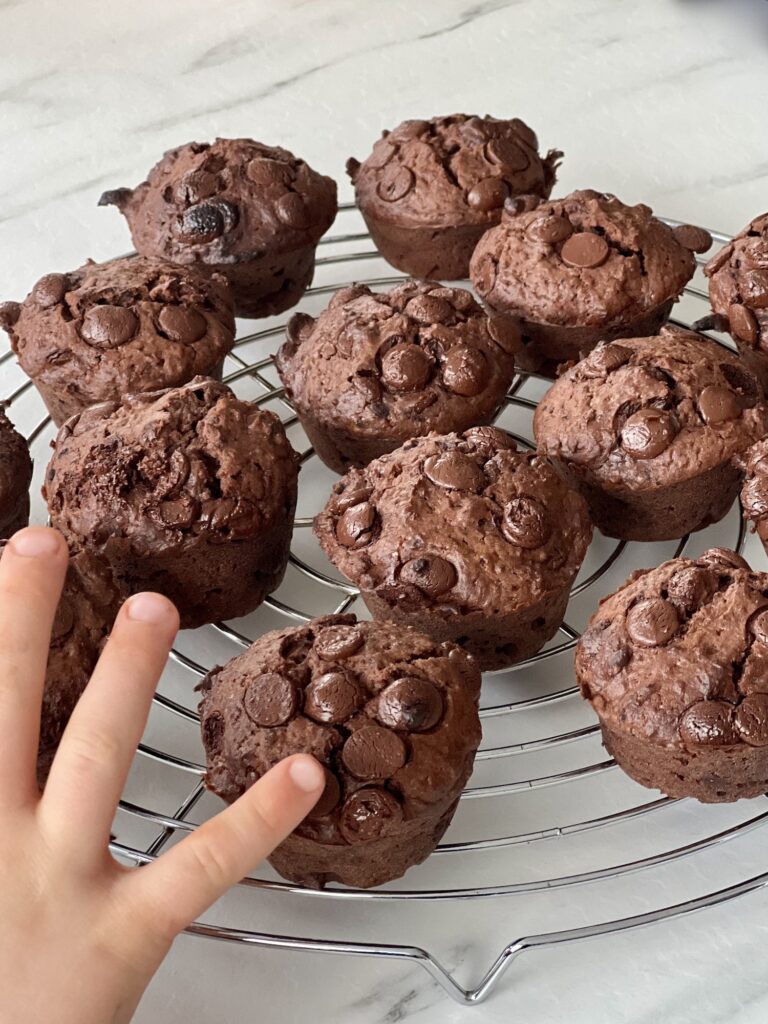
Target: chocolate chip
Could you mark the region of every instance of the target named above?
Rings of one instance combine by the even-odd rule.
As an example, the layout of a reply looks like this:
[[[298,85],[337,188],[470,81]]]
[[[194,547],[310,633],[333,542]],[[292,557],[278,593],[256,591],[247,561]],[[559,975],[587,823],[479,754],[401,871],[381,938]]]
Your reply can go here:
[[[707,569],[696,566],[690,566],[677,571],[671,578],[667,586],[668,599],[689,615],[708,601],[718,589],[718,581],[715,575]]]
[[[675,604],[661,598],[650,598],[639,602],[630,608],[626,616],[626,629],[631,641],[644,647],[662,646],[671,640],[679,628],[680,620]]]
[[[326,627],[316,636],[315,649],[319,657],[324,660],[343,660],[353,655],[363,646],[364,638],[362,630],[356,625],[337,625]]]
[[[683,742],[692,745],[728,746],[737,742],[737,736],[734,724],[734,707],[726,702],[715,700],[702,700],[690,706],[684,713],[680,722],[679,731]]]
[[[519,195],[517,196],[511,196],[504,202],[504,212],[511,217],[515,217],[521,214],[531,212],[537,208],[542,203],[542,199],[538,196],[534,195]]]
[[[495,259],[491,255],[487,254],[482,257],[476,268],[473,268],[473,283],[475,287],[480,295],[488,295],[492,290],[496,281],[497,269],[497,264]]]
[[[756,642],[768,645],[768,609],[764,608],[755,613],[751,619],[749,625],[749,631]]]
[[[756,692],[745,697],[737,708],[735,716],[735,727],[740,737],[748,744],[752,746],[768,746],[768,693]]]
[[[492,339],[508,354],[513,355],[520,351],[522,347],[522,332],[518,322],[512,317],[508,315],[496,315],[488,319],[488,331]]]
[[[712,246],[712,236],[705,230],[696,226],[686,224],[677,226],[673,229],[673,233],[678,242],[683,246],[693,252],[698,253],[704,253]]]
[[[255,184],[262,186],[277,184],[288,185],[292,179],[291,168],[284,163],[268,158],[256,157],[247,164],[245,173],[248,179]]]
[[[736,337],[750,345],[755,345],[759,337],[759,327],[753,312],[745,306],[738,304],[731,304],[728,310],[728,316],[731,331]]]
[[[16,323],[20,317],[22,308],[20,303],[13,301],[7,301],[0,304],[0,328],[9,331]]]
[[[437,598],[453,588],[457,580],[457,573],[455,567],[448,561],[438,556],[428,555],[410,560],[403,564],[399,575],[403,581],[416,587],[430,598]]]
[[[630,457],[640,460],[656,457],[667,449],[678,432],[678,425],[673,415],[667,411],[650,407],[640,409],[626,420],[621,430],[620,441],[622,447]]]
[[[454,316],[454,309],[451,303],[445,299],[435,295],[422,293],[416,295],[407,302],[404,312],[419,323],[424,325],[441,324],[446,323]]]
[[[377,709],[377,717],[382,724],[392,729],[402,729],[414,732],[422,732],[433,728],[441,719],[443,712],[443,699],[438,689],[429,681],[412,676],[407,676],[397,680],[391,684],[380,694]]]
[[[707,425],[715,425],[738,418],[742,411],[742,406],[736,394],[728,388],[715,385],[711,385],[704,388],[699,396],[698,403],[700,415]]]
[[[502,516],[501,529],[502,534],[510,543],[525,549],[532,549],[542,546],[551,537],[552,527],[546,509],[538,499],[527,496],[515,497],[505,505]]]
[[[485,212],[501,208],[509,195],[509,186],[499,177],[488,177],[477,182],[469,191],[467,195],[467,202],[474,209]]]
[[[287,192],[277,199],[275,206],[277,216],[281,223],[292,228],[299,229],[307,228],[311,222],[309,212],[302,196],[295,192]]]
[[[161,502],[158,508],[161,519],[165,525],[175,528],[184,529],[190,527],[197,517],[199,512],[198,502],[190,495],[183,496]]]
[[[490,371],[486,357],[479,349],[463,345],[457,345],[450,349],[445,359],[442,370],[442,378],[444,386],[449,390],[464,397],[472,397],[481,393],[488,381]]]
[[[201,339],[207,333],[207,322],[204,316],[194,309],[178,306],[164,306],[158,317],[158,322],[160,330],[165,336],[174,341],[191,344]]]
[[[339,829],[344,839],[350,844],[380,839],[397,831],[403,819],[402,808],[395,797],[386,790],[376,787],[365,787],[352,794],[343,805],[339,818]]]
[[[383,169],[381,180],[377,183],[376,191],[379,198],[386,202],[396,202],[405,197],[414,187],[415,180],[412,171],[407,167],[390,164]]]
[[[189,207],[182,215],[180,225],[180,231],[183,238],[193,244],[205,244],[220,237],[236,225],[238,217],[236,208],[226,200],[218,200],[211,202],[202,203]]]
[[[574,229],[572,224],[566,217],[553,215],[542,217],[532,222],[526,229],[526,235],[536,241],[552,245],[567,239],[573,234]]]
[[[491,139],[486,145],[485,150],[486,157],[489,161],[500,165],[505,170],[513,173],[525,170],[530,165],[530,156],[519,144],[516,140],[503,137]]]
[[[114,349],[130,341],[139,329],[139,320],[131,310],[120,306],[106,305],[98,305],[87,310],[83,318],[80,333],[84,341],[92,347],[102,349]]]
[[[360,485],[354,485],[346,486],[342,481],[334,487],[334,508],[339,514],[354,506],[368,500],[371,495],[371,488]],[[338,493],[335,488],[339,488]]]
[[[473,445],[476,451],[489,458],[502,450],[517,451],[517,444],[514,438],[505,431],[497,427],[487,426],[469,428],[463,435],[465,440]]]
[[[758,519],[768,515],[768,490],[764,473],[760,474],[746,480],[741,492],[741,501],[745,512],[751,519]]]
[[[376,517],[376,513],[372,503],[364,501],[346,509],[336,522],[335,535],[339,543],[348,548],[361,548],[371,541]]]
[[[742,408],[753,408],[760,399],[760,390],[757,380],[752,373],[748,372],[746,368],[729,363],[719,363],[719,369],[738,398]]]
[[[717,570],[722,568],[727,569],[744,569],[749,571],[750,567],[743,557],[730,549],[720,548],[711,548],[698,557],[698,561]]]
[[[341,796],[341,788],[338,778],[329,769],[325,768],[325,787],[319,799],[307,816],[308,818],[313,819],[325,816],[331,813],[338,804]]]
[[[390,390],[400,392],[411,392],[423,388],[429,381],[433,366],[432,360],[428,353],[416,343],[404,342],[389,349],[381,360],[381,376],[384,383]]]
[[[254,724],[264,727],[274,727],[284,724],[294,715],[298,704],[298,697],[295,685],[287,678],[272,671],[256,677],[250,682],[243,698],[243,703],[247,716]]]
[[[610,251],[608,243],[603,236],[590,232],[580,232],[570,236],[564,244],[560,253],[562,260],[571,267],[585,269],[592,269],[601,266],[608,258]]]
[[[57,608],[51,634],[51,643],[58,643],[62,641],[71,633],[74,626],[75,618],[75,611],[72,602],[64,595],[60,601]]]
[[[406,763],[407,753],[405,745],[400,736],[390,730],[371,723],[362,727],[351,734],[343,745],[341,756],[343,764],[352,775],[362,780],[388,779]]]
[[[314,720],[321,723],[341,724],[351,717],[362,705],[365,699],[364,693],[358,683],[341,671],[331,671],[316,678],[306,687],[304,701],[304,714]]]
[[[625,365],[631,358],[632,352],[627,348],[615,343],[599,345],[580,365],[585,377],[603,377]]]
[[[199,169],[187,173],[177,183],[174,190],[175,197],[178,202],[195,204],[216,194],[220,186],[218,175]]]
[[[47,308],[61,303],[65,297],[68,286],[68,281],[65,275],[57,273],[53,273],[44,276],[36,283],[32,290],[32,296],[35,302],[43,308]]]
[[[437,486],[449,489],[455,489],[476,492],[480,491],[485,485],[485,478],[482,470],[475,460],[469,456],[455,450],[428,457],[424,464],[424,472],[428,479]]]

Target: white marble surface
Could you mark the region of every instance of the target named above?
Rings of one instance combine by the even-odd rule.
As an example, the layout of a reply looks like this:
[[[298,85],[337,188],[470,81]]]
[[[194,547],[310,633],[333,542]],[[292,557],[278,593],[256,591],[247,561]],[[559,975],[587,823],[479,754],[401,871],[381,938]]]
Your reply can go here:
[[[404,118],[460,109],[523,117],[536,127],[543,144],[566,150],[560,187],[604,187],[631,202],[647,201],[661,212],[732,232],[768,204],[768,159],[765,146],[767,4],[760,0],[422,0],[371,2],[344,0],[189,0],[185,3],[105,0],[0,0],[0,298],[20,298],[39,275],[126,250],[129,242],[120,217],[94,205],[102,188],[134,184],[166,147],[193,138],[243,134],[286,145],[340,181],[342,197],[350,196],[342,171],[348,154],[364,155],[380,129]],[[760,893],[732,905],[639,933],[525,954],[486,1003],[470,1010],[449,1002],[421,970],[395,964],[256,950],[182,938],[147,994],[136,1018],[142,1024],[332,1021],[441,1024],[450,1021],[588,1022],[592,1024],[758,1024],[768,1017],[768,983],[762,951],[768,936],[768,894]],[[632,913],[720,887],[766,869],[764,828],[675,868],[632,875],[618,882],[478,903],[420,904],[417,916],[401,904],[373,908],[257,896],[241,890],[218,908],[214,919],[247,927],[398,942],[429,942],[464,983],[475,982],[505,942],[524,934]],[[494,865],[501,878],[533,878],[584,870],[585,862],[618,863],[716,830],[764,810],[756,804],[744,809],[681,810],[619,840],[603,831],[588,846],[567,848],[557,865],[545,845],[516,848]],[[440,882],[440,863],[408,876],[413,887]],[[561,821],[586,817],[578,788]],[[494,880],[490,865],[477,880],[466,867],[463,884]],[[539,800],[562,801],[555,787]],[[553,770],[540,756],[539,774]]]

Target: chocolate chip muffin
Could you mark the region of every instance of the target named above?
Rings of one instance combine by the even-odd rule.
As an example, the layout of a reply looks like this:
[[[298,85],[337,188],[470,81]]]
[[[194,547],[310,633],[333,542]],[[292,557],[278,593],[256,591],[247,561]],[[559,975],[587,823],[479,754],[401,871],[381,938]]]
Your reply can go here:
[[[205,691],[200,707],[202,734],[207,757],[206,785],[230,803],[280,760],[299,751],[311,754],[326,766],[326,789],[312,812],[273,853],[269,861],[285,878],[316,888],[334,880],[355,887],[371,887],[397,878],[432,852],[449,825],[471,769],[481,736],[478,709],[480,674],[472,659],[452,644],[438,644],[422,633],[388,624],[357,622],[352,615],[319,617],[306,626],[267,633],[240,656],[210,673],[200,686]]]
[[[312,280],[317,242],[333,222],[337,211],[336,182],[318,173],[287,150],[246,139],[218,139],[213,143],[190,143],[168,151],[136,189],[121,188],[103,193],[99,205],[116,205],[127,220],[136,250],[143,255],[162,257],[178,264],[192,264],[207,272],[220,272],[228,279],[234,295],[236,316],[263,317],[281,312],[297,303]]]
[[[632,779],[674,797],[694,797],[703,802],[722,802],[763,795],[768,786],[768,574],[755,572],[736,553],[715,549],[696,559],[676,558],[650,571],[635,572],[624,586],[602,603],[576,648],[576,672],[583,696],[591,703],[599,718],[606,748]]]
[[[546,198],[551,192],[562,153],[551,149],[543,159],[539,154],[536,134],[522,121],[459,114],[427,120],[407,120],[391,131],[384,131],[363,164],[351,157],[346,169],[354,184],[357,202],[377,248],[389,263],[415,277],[449,280],[467,278],[471,253],[486,230],[499,222],[502,207],[507,197],[531,193]]]
[[[17,531],[29,524],[30,502],[29,490],[32,477],[33,467],[26,441],[16,430],[5,414],[2,404],[0,404],[0,538],[7,538]]]
[[[412,626],[442,641],[455,641],[475,657],[483,670],[500,669],[534,655],[557,630],[563,619],[571,586],[589,545],[592,529],[584,500],[564,483],[545,457],[517,451],[512,437],[494,428],[484,427],[444,436],[434,434],[406,442],[400,450],[376,460],[363,470],[353,470],[335,485],[331,498],[315,522],[315,530],[324,551],[341,572],[357,585],[374,618]]]
[[[225,279],[218,275],[206,276],[163,260],[136,256],[98,264],[91,261],[69,274],[49,274],[39,280],[23,303],[4,303],[0,310],[0,325],[6,329],[21,366],[33,380],[57,426],[86,407],[105,401],[119,401],[125,394],[182,385],[198,375],[221,377],[224,358],[234,345],[235,329],[231,294]]]
[[[753,220],[709,261],[704,270],[709,279],[709,295],[717,319],[708,325],[730,331],[741,356],[768,391],[768,214],[763,214]]]
[[[768,440],[764,439],[753,446],[741,457],[740,464],[745,477],[741,495],[744,517],[751,522],[753,528],[757,533],[764,547],[768,553]]]
[[[594,524],[607,536],[628,540],[658,541],[678,538],[722,519],[738,494],[741,474],[735,458],[763,435],[768,427],[768,414],[759,382],[735,354],[698,334],[667,327],[656,337],[627,339],[601,346],[558,379],[539,404],[534,419],[534,432],[540,450],[554,459],[565,476],[587,498]]]
[[[510,351],[518,336],[491,328],[483,311],[467,291],[430,282],[407,281],[386,293],[373,293],[364,285],[353,285],[336,293],[325,311],[315,320],[303,313],[295,314],[287,326],[287,340],[276,357],[281,380],[318,455],[329,467],[341,473],[399,447],[404,440],[433,430],[445,433],[491,422],[513,378],[514,359]]]
[[[71,559],[52,631],[42,704],[41,727],[37,767],[39,784],[42,788],[48,775],[55,753],[70,717],[90,678],[118,610],[120,599],[108,569],[86,552],[81,552]]]
[[[559,364],[578,359],[602,340],[655,334],[666,320],[674,302],[696,270],[693,253],[708,249],[712,240],[704,230],[685,225],[672,229],[653,216],[651,208],[642,204],[629,207],[613,196],[586,189],[547,203],[534,196],[507,201],[500,225],[486,233],[473,254],[470,271],[472,282],[496,324],[518,326],[523,346],[516,359],[520,368],[554,377]]]
[[[104,403],[73,418],[60,430],[43,486],[52,524],[63,532],[72,550],[86,550],[109,564],[124,597],[141,590],[160,591],[177,605],[184,628],[244,615],[256,608],[281,582],[287,562],[297,491],[297,458],[276,415],[240,400],[223,384],[200,378],[181,388],[126,397],[121,405]]]

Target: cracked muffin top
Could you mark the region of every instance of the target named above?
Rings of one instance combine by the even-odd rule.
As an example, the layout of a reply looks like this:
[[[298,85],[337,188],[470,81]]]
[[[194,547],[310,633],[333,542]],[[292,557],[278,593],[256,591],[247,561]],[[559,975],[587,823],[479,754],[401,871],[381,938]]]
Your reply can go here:
[[[326,767],[326,788],[317,805],[299,826],[296,834],[329,844],[357,844],[396,833],[401,823],[441,804],[450,807],[468,774],[481,736],[477,710],[481,676],[472,657],[451,643],[438,643],[410,628],[385,623],[357,622],[354,615],[334,615],[262,636],[243,654],[211,672],[200,685],[204,693],[200,706],[201,726],[208,767],[206,785],[231,802],[280,760],[296,752],[310,753]]]
[[[734,336],[751,348],[766,350],[768,346],[768,213],[754,219],[707,263],[704,272],[709,278],[709,295],[714,312],[728,319],[729,327]]]
[[[35,380],[68,395],[82,406],[108,400],[119,400],[124,394],[183,384],[198,374],[210,374],[233,347],[235,327],[231,295],[226,281],[218,275],[206,276],[159,259],[135,256],[99,264],[91,261],[73,272],[48,274],[39,280],[23,303],[4,303],[0,308],[0,323],[7,331],[22,368]]]
[[[699,749],[710,746],[768,746],[768,574],[751,571],[745,560],[733,552],[713,548],[697,559],[676,558],[652,570],[636,571],[618,591],[603,601],[576,648],[576,672],[582,693],[610,728],[671,747]]]
[[[288,324],[286,341],[275,360],[286,390],[300,412],[309,412],[329,423],[365,436],[392,436],[404,439],[433,430],[446,432],[471,426],[494,411],[508,389],[514,370],[513,349],[518,339],[491,326],[483,311],[468,291],[431,282],[407,281],[386,293],[374,293],[366,285],[354,285],[337,292],[316,320],[303,313],[294,314]]]
[[[166,257],[176,262],[235,263],[263,256],[267,252],[280,253],[315,244],[333,222],[337,211],[336,182],[318,173],[287,150],[247,139],[216,139],[212,144],[191,142],[168,151],[149,173],[148,178],[134,189],[122,188],[103,193],[98,205],[115,205],[126,217],[138,252]]]
[[[479,295],[491,308],[519,314],[524,319],[556,325],[612,326],[654,309],[679,296],[695,271],[694,252],[707,250],[712,240],[706,231],[686,225],[672,229],[655,217],[647,205],[628,206],[612,195],[582,189],[563,198],[544,202],[533,196],[507,201],[500,224],[486,233],[473,253],[469,274]]]
[[[498,223],[502,206],[508,197],[526,193],[548,196],[556,180],[556,170],[563,153],[551,149],[543,159],[539,154],[536,134],[521,120],[457,114],[428,120],[407,120],[391,131],[384,131],[363,164],[351,157],[347,164],[347,171],[355,186],[358,203],[366,213],[383,220],[396,220],[414,225],[491,224]]]
[[[695,333],[667,327],[656,337],[626,339],[599,347],[560,377],[540,402],[534,417],[534,431],[540,451],[567,463],[574,473],[618,491],[660,487],[694,477],[736,456],[762,437],[768,428],[768,413],[759,382],[734,353]]]
[[[370,463],[364,470],[352,470],[334,486],[331,498],[314,523],[323,550],[346,576],[361,587],[408,611],[437,606],[445,611],[466,613],[481,609],[498,613],[525,607],[570,584],[583,559],[593,533],[584,499],[565,484],[547,459],[534,452],[520,452],[511,436],[494,427],[475,427],[461,434],[431,435],[406,442],[401,448]]]

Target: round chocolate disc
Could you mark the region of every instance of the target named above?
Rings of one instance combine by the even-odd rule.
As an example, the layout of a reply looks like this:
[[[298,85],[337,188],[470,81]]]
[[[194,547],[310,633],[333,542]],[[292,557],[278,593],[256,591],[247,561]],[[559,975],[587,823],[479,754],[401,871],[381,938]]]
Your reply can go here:
[[[603,376],[613,372],[630,361],[632,352],[627,348],[615,343],[599,345],[581,364],[582,371],[588,376]]]
[[[768,746],[768,694],[759,692],[747,695],[736,709],[735,724],[738,735],[748,744],[752,746]]]
[[[251,681],[244,695],[243,702],[247,716],[256,725],[264,727],[274,727],[284,724],[294,715],[298,702],[296,688],[292,681],[278,674],[269,672],[258,676]]]
[[[732,550],[723,548],[710,548],[698,557],[698,561],[702,562],[716,570],[721,569],[744,569],[749,570],[750,566],[742,556]]]
[[[457,572],[453,565],[445,559],[435,555],[427,555],[410,560],[403,564],[400,573],[400,579],[418,588],[430,598],[437,598],[452,589],[457,580]]]
[[[461,452],[455,450],[451,450],[426,458],[424,465],[424,472],[427,478],[435,485],[444,488],[470,491],[476,493],[485,487],[485,475],[475,459]]]
[[[678,425],[673,415],[665,410],[650,407],[640,409],[627,419],[621,430],[620,438],[621,446],[630,457],[640,460],[655,458],[667,449],[678,432]]]
[[[407,759],[407,752],[405,744],[399,735],[389,729],[374,724],[366,725],[352,733],[344,744],[341,757],[345,766],[350,773],[361,780],[374,780],[387,779],[403,767]]]
[[[339,781],[335,774],[325,767],[325,787],[318,801],[309,813],[307,817],[311,819],[325,816],[331,813],[338,804],[341,796],[341,789]]]
[[[354,792],[345,802],[341,809],[339,819],[339,828],[344,839],[351,844],[375,840],[396,832],[403,819],[403,810],[397,799],[390,792],[378,787],[365,787]]]
[[[734,723],[734,707],[726,702],[715,700],[702,700],[690,706],[681,717],[679,729],[682,740],[691,745],[701,745],[728,746],[738,741]]]
[[[316,721],[322,723],[341,724],[353,715],[364,703],[365,697],[361,687],[356,681],[341,671],[331,671],[313,679],[306,688],[304,698],[304,714]]]
[[[402,729],[415,732],[427,731],[437,725],[443,715],[443,699],[438,689],[429,681],[413,676],[406,676],[390,684],[380,695],[378,700],[377,717],[382,724],[392,729]]]
[[[44,276],[36,283],[32,290],[32,296],[39,306],[47,308],[58,304],[63,301],[68,287],[68,281],[65,274],[53,273]]]
[[[477,182],[467,193],[467,202],[474,209],[485,212],[501,208],[509,195],[509,187],[501,177],[488,177]]]
[[[376,519],[376,513],[373,505],[367,500],[346,509],[336,522],[335,535],[339,543],[348,548],[360,548],[369,543],[373,535],[373,529]]]
[[[98,305],[87,310],[83,318],[80,333],[84,341],[92,347],[100,349],[114,349],[130,341],[136,333],[139,327],[138,318],[131,310],[120,306],[108,305]]]
[[[704,422],[709,425],[715,425],[738,418],[741,414],[743,407],[737,395],[731,389],[720,386],[711,385],[704,388],[700,394],[698,400],[699,411]]]
[[[460,344],[450,349],[445,359],[442,370],[442,378],[444,386],[449,390],[464,397],[470,397],[480,394],[487,383],[490,373],[486,357],[479,349]]]
[[[533,240],[553,245],[569,238],[574,233],[573,225],[565,216],[544,216],[532,222],[526,230],[526,235]]]
[[[603,236],[590,232],[580,232],[571,235],[565,242],[560,253],[562,260],[571,267],[583,269],[592,269],[601,266],[608,258],[610,251],[608,243]]]
[[[749,308],[740,304],[732,304],[727,312],[731,331],[736,337],[750,345],[755,345],[759,337],[759,327],[754,314]]]
[[[290,168],[285,164],[269,158],[258,157],[251,160],[246,167],[246,175],[249,180],[256,184],[263,186],[274,184],[282,184],[287,185],[292,178]]]
[[[677,606],[689,614],[698,609],[712,597],[717,590],[718,582],[713,572],[702,567],[692,566],[681,569],[674,574],[667,585],[668,598]]]
[[[357,625],[332,625],[324,628],[317,636],[315,642],[315,650],[320,658],[331,661],[343,660],[353,655],[363,646],[364,640],[362,631]]]
[[[278,198],[275,204],[275,209],[278,219],[287,226],[296,229],[302,229],[308,227],[311,221],[308,209],[301,195],[295,192],[287,192]]]
[[[644,647],[654,647],[666,644],[677,632],[680,622],[677,610],[671,602],[661,598],[651,598],[639,602],[630,608],[626,617],[626,629],[631,641]]]
[[[418,294],[407,302],[404,312],[419,323],[423,325],[440,324],[446,323],[452,318],[454,311],[452,304],[445,298],[432,294]]]
[[[201,339],[207,333],[207,323],[205,317],[195,309],[179,306],[164,306],[158,317],[158,322],[160,329],[165,336],[174,341],[191,344]]]
[[[501,528],[502,535],[511,543],[525,549],[535,549],[546,543],[553,531],[546,509],[538,499],[524,495],[512,499],[504,506]]]
[[[712,246],[712,236],[705,230],[696,226],[685,224],[677,226],[673,229],[673,233],[678,242],[686,248],[695,253],[704,253]]]
[[[389,203],[398,201],[405,197],[414,187],[415,181],[413,173],[409,168],[390,163],[384,169],[376,188],[377,195],[384,201]]]
[[[433,363],[431,358],[425,350],[416,344],[407,342],[394,345],[383,357],[381,363],[381,376],[385,385],[392,391],[407,392],[418,390],[426,385],[431,375]]]

